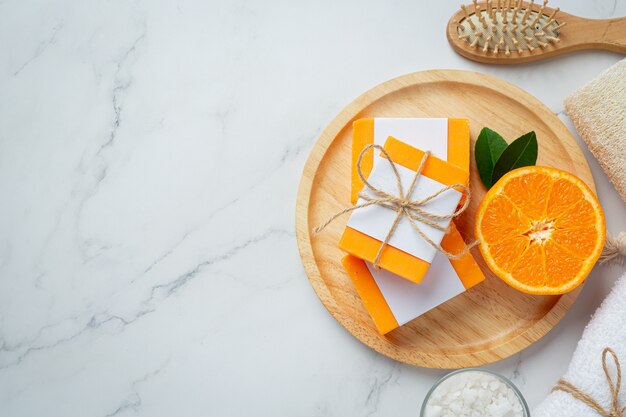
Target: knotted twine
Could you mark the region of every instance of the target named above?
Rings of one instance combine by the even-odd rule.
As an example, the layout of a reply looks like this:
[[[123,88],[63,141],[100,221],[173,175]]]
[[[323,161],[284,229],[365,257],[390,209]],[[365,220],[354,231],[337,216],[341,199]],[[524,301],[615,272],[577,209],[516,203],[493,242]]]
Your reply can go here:
[[[583,391],[564,379],[560,379],[552,390],[552,392],[557,391],[563,391],[587,405],[603,417],[622,417],[626,410],[626,406],[619,408],[619,394],[621,386],[621,367],[616,353],[610,347],[605,347],[602,353],[602,365],[609,387],[611,395],[611,409],[607,411],[594,399],[588,394]],[[610,375],[607,365],[607,354],[611,354],[616,368],[616,381],[614,382]]]
[[[358,196],[366,202],[344,209],[332,216],[323,224],[313,229],[313,233],[319,233],[337,218],[352,211],[375,205],[382,206],[397,212],[396,216],[378,251],[373,263],[374,267],[378,268],[381,255],[395,231],[400,221],[404,216],[408,219],[412,227],[422,239],[439,252],[453,260],[460,259],[473,247],[478,244],[478,240],[473,242],[457,253],[450,253],[429,238],[420,228],[417,223],[422,223],[441,231],[447,231],[447,228],[440,225],[437,220],[453,219],[463,213],[468,207],[471,193],[469,187],[459,183],[446,186],[431,195],[421,199],[411,200],[411,195],[417,183],[426,162],[431,153],[426,151],[405,194],[397,167],[383,147],[375,144],[369,144],[362,150],[357,161],[357,172],[361,180],[367,189],[377,197],[373,197],[362,191]],[[362,159],[366,152],[377,148],[389,163],[395,176],[398,195],[391,194],[372,185],[365,177],[361,168]],[[443,215],[431,213],[421,207],[450,189],[462,189],[467,193],[464,203],[451,214]]]
[[[626,257],[626,231],[624,231],[619,233],[616,237],[607,234],[605,245],[601,255],[598,262],[601,264],[609,264],[614,263],[623,264]]]

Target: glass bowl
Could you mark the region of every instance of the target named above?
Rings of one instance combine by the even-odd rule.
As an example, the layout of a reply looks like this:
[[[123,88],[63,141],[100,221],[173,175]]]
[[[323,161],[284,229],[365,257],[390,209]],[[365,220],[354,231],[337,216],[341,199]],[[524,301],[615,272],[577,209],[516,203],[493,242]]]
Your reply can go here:
[[[462,369],[448,373],[436,382],[428,392],[423,401],[420,413],[420,417],[425,417],[425,410],[431,396],[434,392],[443,382],[456,375],[471,372],[476,372],[488,374],[497,378],[507,386],[511,388],[519,400],[522,407],[524,417],[530,417],[530,412],[527,403],[520,391],[508,378],[489,370],[480,368],[469,368],[465,369]]]

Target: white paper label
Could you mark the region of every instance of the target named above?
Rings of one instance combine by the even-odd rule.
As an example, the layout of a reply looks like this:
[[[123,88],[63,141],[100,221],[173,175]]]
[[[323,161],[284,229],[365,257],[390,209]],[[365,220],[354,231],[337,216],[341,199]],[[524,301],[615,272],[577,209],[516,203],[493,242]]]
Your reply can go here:
[[[429,150],[435,156],[443,160],[448,160],[448,118],[374,118],[374,143],[383,147],[389,135],[415,148],[425,151]]]
[[[450,299],[464,292],[465,288],[456,273],[450,262],[445,255],[438,253],[434,259],[421,283],[417,284],[411,282],[386,270],[377,270],[370,264],[366,262],[368,268],[399,325],[404,324],[423,314]]]

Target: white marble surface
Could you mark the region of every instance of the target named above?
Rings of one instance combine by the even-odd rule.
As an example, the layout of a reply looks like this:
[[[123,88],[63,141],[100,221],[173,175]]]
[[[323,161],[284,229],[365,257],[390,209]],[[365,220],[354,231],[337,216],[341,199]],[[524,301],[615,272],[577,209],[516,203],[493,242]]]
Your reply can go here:
[[[466,61],[451,51],[444,36],[445,23],[458,6],[456,1],[196,1],[32,1],[4,0],[0,2],[0,228],[0,416],[29,416],[416,416],[425,392],[443,372],[406,366],[380,356],[359,343],[331,318],[314,294],[301,267],[294,236],[294,202],[301,169],[316,136],[339,110],[360,93],[396,75],[429,68],[473,69],[505,78],[542,99],[574,131],[562,108],[563,97],[621,58],[609,52],[586,52],[546,62],[516,67],[492,67]],[[520,354],[488,367],[515,379],[531,405],[537,404],[566,367],[583,327],[620,272],[618,268],[596,268],[573,310],[549,335]],[[585,149],[612,232],[626,229],[626,208],[591,155]],[[626,15],[626,1],[597,0],[554,3],[575,14],[598,18]]]

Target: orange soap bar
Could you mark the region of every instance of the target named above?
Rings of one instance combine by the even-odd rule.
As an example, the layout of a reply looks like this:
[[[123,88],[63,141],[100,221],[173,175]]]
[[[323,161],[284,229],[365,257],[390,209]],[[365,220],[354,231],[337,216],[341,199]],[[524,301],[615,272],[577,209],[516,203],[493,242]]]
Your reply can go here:
[[[422,282],[418,285],[389,272],[382,270],[376,270],[370,265],[361,259],[348,255],[342,259],[342,263],[354,285],[377,329],[382,334],[386,334],[478,284],[486,278],[471,255],[467,254],[461,260],[451,263],[444,259],[437,259],[434,266],[427,273]],[[459,247],[463,247],[464,243],[455,227],[452,223],[449,234],[454,237],[450,241],[449,250]]]
[[[423,259],[389,244],[383,248],[378,264],[380,268],[384,269],[415,283],[420,283],[429,267],[431,259]],[[350,226],[350,220],[339,242],[340,248],[360,259],[373,263],[382,244],[382,241]],[[431,155],[423,166],[422,175],[442,184],[440,188],[446,185],[461,184],[466,184],[468,179],[468,172]],[[423,151],[414,148],[390,136],[386,142],[384,147],[392,161],[398,165],[413,171],[417,169],[424,155]],[[416,240],[423,239],[413,230]],[[448,243],[441,240],[441,245],[445,247]]]
[[[401,141],[407,142],[402,134],[411,133],[419,137],[420,125],[430,119],[412,119],[408,118],[402,119],[366,118],[357,120],[353,124],[352,159],[352,172],[351,201],[354,205],[358,199],[358,193],[363,189],[363,184],[357,172],[356,166],[360,153],[367,145],[375,143],[375,137],[378,129],[384,132],[391,132],[390,136],[394,137]],[[468,172],[470,168],[470,132],[468,119],[451,118],[442,119],[445,123],[437,129],[424,129],[424,135],[433,135],[432,141],[447,141],[444,145],[437,148],[446,148],[442,155],[435,155],[451,164]],[[363,157],[361,166],[363,174],[367,177],[371,171],[373,164],[373,153],[366,153]],[[414,123],[413,132],[404,125]],[[413,146],[421,149],[428,150],[425,145]],[[380,144],[381,146],[388,137],[382,137]],[[430,140],[430,136],[424,136],[423,142]],[[392,128],[397,124],[401,124],[398,129]]]

